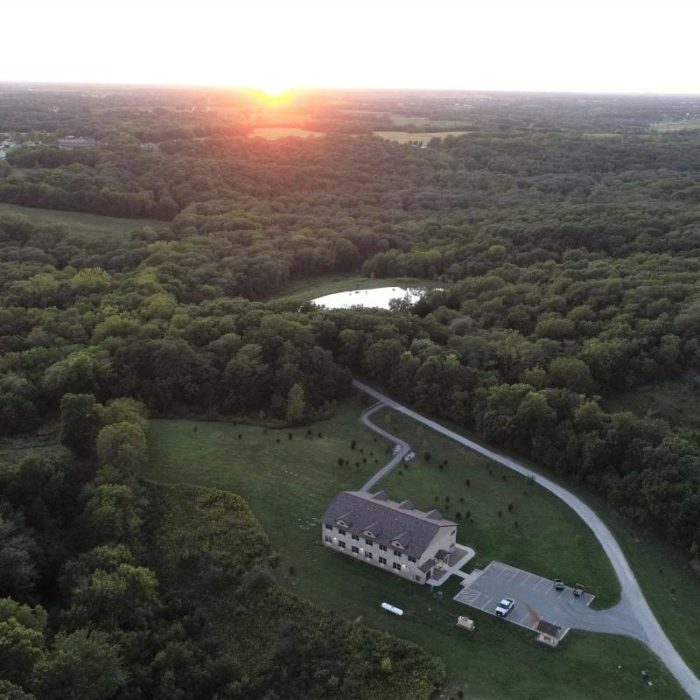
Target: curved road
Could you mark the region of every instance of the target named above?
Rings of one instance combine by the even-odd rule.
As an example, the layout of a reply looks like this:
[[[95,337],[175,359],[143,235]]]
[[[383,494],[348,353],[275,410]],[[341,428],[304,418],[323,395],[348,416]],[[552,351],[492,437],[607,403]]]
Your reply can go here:
[[[627,608],[637,621],[643,634],[629,635],[641,640],[660,658],[690,697],[694,700],[700,700],[700,681],[678,653],[653,614],[644,596],[633,572],[614,536],[597,514],[579,498],[555,482],[534,472],[516,461],[491,450],[455,432],[399,403],[361,382],[353,380],[354,387],[381,402],[362,414],[363,423],[374,430],[378,429],[368,419],[371,414],[387,406],[423,424],[441,434],[525,476],[534,478],[539,484],[562,500],[574,510],[592,530],[611,562],[621,587],[621,601],[618,605]],[[370,488],[399,462],[393,460],[369,481],[364,488]],[[407,447],[405,443],[386,432],[387,438]]]
[[[400,450],[394,454],[391,460],[368,480],[361,488],[362,491],[370,491],[376,484],[387,476],[403,459],[409,452],[411,448],[408,443],[386,431],[370,421],[370,417],[379,410],[386,408],[386,403],[380,402],[365,410],[360,417],[360,421],[371,430],[377,433],[389,441],[394,443],[400,446]]]

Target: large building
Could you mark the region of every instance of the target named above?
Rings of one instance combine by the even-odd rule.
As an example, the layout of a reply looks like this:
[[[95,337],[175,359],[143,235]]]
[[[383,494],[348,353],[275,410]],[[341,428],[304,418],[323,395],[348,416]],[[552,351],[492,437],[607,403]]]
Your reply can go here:
[[[397,502],[390,500],[384,490],[374,494],[360,491],[346,491],[338,494],[329,505],[322,518],[322,543],[326,546],[420,584],[424,584],[435,574],[463,554],[456,546],[457,523],[445,519],[437,509],[426,512],[416,509],[410,501]]]

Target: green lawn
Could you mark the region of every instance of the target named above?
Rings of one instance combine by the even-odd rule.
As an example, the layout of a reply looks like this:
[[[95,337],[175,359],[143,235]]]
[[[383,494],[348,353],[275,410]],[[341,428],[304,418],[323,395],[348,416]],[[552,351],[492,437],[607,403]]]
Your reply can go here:
[[[443,597],[321,547],[318,519],[328,501],[338,490],[359,487],[379,463],[385,462],[388,448],[356,422],[362,405],[356,400],[343,403],[334,418],[312,425],[312,438],[306,437],[307,428],[275,430],[224,423],[178,420],[151,420],[148,478],[162,482],[195,484],[230,489],[246,498],[281,556],[280,575],[285,585],[316,604],[419,643],[428,652],[442,658],[448,666],[450,684],[446,698],[462,689],[467,697],[494,698],[638,698],[640,693],[657,698],[684,697],[646,648],[630,640],[571,632],[562,648],[553,651],[533,642],[532,634],[483,614],[473,613],[479,628],[471,635],[454,627],[456,617],[466,609],[451,600],[458,584],[448,583]],[[490,498],[476,489],[495,490],[514,505],[520,518],[543,519],[539,525],[561,535],[555,541],[539,544],[528,536],[536,524],[521,525],[528,537],[522,547],[541,547],[570,571],[581,571],[587,564],[576,559],[589,556],[591,570],[605,572],[598,553],[587,545],[584,524],[549,503],[544,490],[510,479],[500,482],[482,466],[484,477],[474,477],[471,488],[476,524],[464,528],[460,540],[470,544],[473,536],[494,544],[494,556],[511,559],[509,545],[498,543],[499,515],[488,518],[489,507],[475,506],[477,500]],[[389,601],[407,611],[400,619],[378,609],[381,601]],[[417,462],[402,476],[391,476],[390,483],[417,478],[421,466]],[[643,668],[651,671],[655,686],[643,687],[639,674]],[[338,457],[350,460],[350,466],[338,466]],[[520,564],[538,555],[523,554]],[[486,561],[493,557],[484,551],[479,557]],[[419,505],[424,503],[418,493],[412,496]],[[354,451],[349,448],[352,439],[358,442]],[[571,542],[579,549],[572,554]]]
[[[664,630],[688,664],[700,676],[700,615],[687,613],[697,609],[700,596],[700,579],[690,568],[688,556],[671,545],[655,532],[646,531],[613,511],[602,499],[593,497],[587,492],[577,494],[585,498],[603,518],[615,535],[634,571],[648,601]]]
[[[348,276],[329,276],[307,279],[292,286],[284,293],[275,297],[275,301],[295,302],[300,303],[333,293],[359,289],[370,289],[395,286],[408,287],[420,287],[425,288],[435,286],[431,282],[415,278],[392,278],[380,279],[355,276]]]
[[[596,597],[594,607],[607,608],[619,600],[619,585],[609,561],[591,531],[574,511],[553,495],[517,474],[395,412],[383,411],[375,415],[376,422],[397,435],[409,439],[418,457],[386,479],[382,486],[396,499],[410,498],[421,509],[436,507],[459,523],[459,540],[478,551],[474,562],[485,565],[494,558],[550,578],[561,578],[569,582],[582,582]],[[426,452],[430,454],[430,461],[425,460]]]
[[[35,223],[43,223],[62,224],[67,226],[73,234],[84,236],[107,235],[125,236],[132,232],[146,225],[151,226],[156,229],[164,226],[164,222],[147,219],[126,219],[73,212],[29,207],[0,202],[0,214],[21,214]]]

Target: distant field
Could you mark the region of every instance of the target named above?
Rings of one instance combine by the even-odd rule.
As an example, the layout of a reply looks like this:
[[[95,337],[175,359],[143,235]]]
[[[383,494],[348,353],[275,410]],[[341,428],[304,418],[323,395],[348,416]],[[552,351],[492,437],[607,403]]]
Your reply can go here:
[[[345,291],[371,289],[394,286],[407,287],[418,287],[427,288],[435,285],[431,282],[414,278],[384,278],[380,279],[355,276],[330,276],[305,280],[293,286],[287,291],[275,297],[274,301],[287,301],[300,303],[330,294]]]
[[[680,380],[657,383],[635,389],[605,400],[605,405],[608,410],[619,411],[628,410],[640,416],[647,416],[661,418],[672,424],[685,426],[696,429],[700,429],[700,388],[684,382]]]
[[[431,132],[416,132],[384,131],[374,131],[374,135],[382,138],[400,143],[420,142],[422,144],[427,144],[433,138],[437,138],[441,139],[449,135],[454,136],[458,136],[472,132],[468,131],[453,131]]]
[[[254,137],[260,137],[271,140],[292,136],[300,137],[304,138],[316,136],[323,136],[324,132],[312,131],[300,128],[290,127],[263,127],[254,129],[250,135]]]
[[[690,119],[688,120],[669,122],[661,122],[650,125],[651,130],[663,132],[670,132],[684,130],[696,130],[700,129],[700,119]]]
[[[187,483],[229,489],[247,499],[281,557],[280,576],[289,589],[327,609],[417,642],[427,651],[446,660],[450,685],[443,697],[454,697],[460,689],[469,698],[563,698],[578,700],[600,698],[679,698],[684,697],[650,652],[632,640],[573,632],[562,647],[554,652],[532,642],[532,634],[475,611],[477,631],[470,635],[455,628],[456,615],[465,614],[465,607],[451,600],[458,584],[448,583],[443,597],[321,547],[319,517],[329,500],[339,489],[356,488],[387,458],[388,446],[356,422],[362,405],[356,400],[343,403],[335,417],[308,427],[264,431],[262,427],[179,420],[151,420],[147,478],[166,483]],[[452,464],[450,474],[475,472],[469,498],[478,526],[465,526],[460,541],[470,543],[478,531],[494,530],[479,546],[492,546],[493,552],[481,551],[476,558],[485,559],[515,552],[516,546],[500,536],[497,528],[512,531],[512,522],[502,523],[491,505],[513,501],[529,532],[539,529],[548,536],[524,541],[522,557],[551,556],[575,576],[572,566],[592,579],[600,568],[600,554],[588,548],[584,525],[536,487],[525,486],[513,478],[503,482],[494,466],[492,478],[480,457],[462,455],[463,464]],[[400,491],[402,479],[407,479],[405,490],[420,484],[419,471],[433,469],[415,462],[403,476],[392,476],[391,488]],[[381,601],[390,601],[407,611],[401,619],[386,614],[378,608]],[[643,687],[639,670],[651,670],[654,687]],[[338,457],[350,460],[350,465],[338,466]],[[349,447],[352,439],[358,441],[354,451]],[[442,449],[435,443],[435,456]]]
[[[66,225],[72,233],[85,236],[104,235],[117,235],[124,236],[147,225],[155,229],[162,228],[165,224],[161,221],[145,219],[126,219],[73,212],[29,207],[0,202],[0,215],[7,213],[20,214],[37,223],[43,222]]]
[[[398,126],[417,126],[424,127],[426,132],[432,129],[458,129],[462,130],[471,126],[463,120],[436,120],[425,117],[411,116],[406,116],[399,114],[391,114],[390,117],[393,123]]]

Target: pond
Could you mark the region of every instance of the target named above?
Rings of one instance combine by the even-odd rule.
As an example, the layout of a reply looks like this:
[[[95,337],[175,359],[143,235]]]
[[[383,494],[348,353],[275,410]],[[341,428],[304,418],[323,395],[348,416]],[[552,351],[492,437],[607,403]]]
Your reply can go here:
[[[412,304],[420,299],[425,290],[418,289],[407,289],[400,287],[382,287],[373,289],[353,290],[326,295],[312,300],[314,304],[331,309],[345,309],[357,306],[369,308],[389,309],[390,300],[408,298]]]

